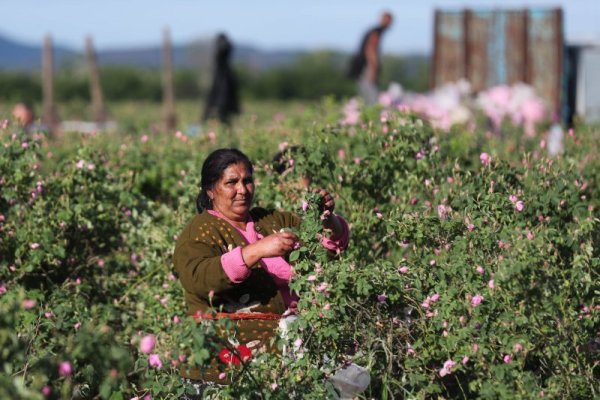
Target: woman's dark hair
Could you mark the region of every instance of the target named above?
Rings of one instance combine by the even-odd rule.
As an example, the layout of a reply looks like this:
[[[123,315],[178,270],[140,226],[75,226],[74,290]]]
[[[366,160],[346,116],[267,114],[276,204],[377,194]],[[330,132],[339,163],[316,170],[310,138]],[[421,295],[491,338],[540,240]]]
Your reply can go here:
[[[206,209],[212,209],[211,201],[207,194],[207,190],[212,189],[214,185],[222,176],[225,169],[231,165],[239,163],[243,163],[248,171],[252,174],[253,170],[252,164],[247,156],[239,150],[234,148],[219,149],[214,151],[207,157],[202,166],[201,175],[200,192],[196,201],[196,208],[199,213]]]

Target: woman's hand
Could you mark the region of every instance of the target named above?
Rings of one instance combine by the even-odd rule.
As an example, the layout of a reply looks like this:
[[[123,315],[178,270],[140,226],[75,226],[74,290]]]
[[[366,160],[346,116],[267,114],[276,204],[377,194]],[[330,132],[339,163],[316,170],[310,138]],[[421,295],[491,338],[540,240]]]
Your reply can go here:
[[[263,254],[262,257],[271,257],[284,256],[293,250],[300,239],[292,232],[278,232],[265,237],[255,243],[260,243],[261,249]]]
[[[321,196],[321,200],[319,206],[319,210],[323,213],[322,218],[324,228],[331,230],[330,240],[336,240],[340,238],[343,232],[343,228],[340,221],[333,213],[335,206],[335,201],[332,195],[325,189],[320,188],[313,191]]]
[[[324,189],[320,188],[312,190],[321,196],[321,200],[319,204],[319,210],[322,212],[329,211],[328,215],[329,214],[333,213],[333,212],[335,208],[335,201],[333,197],[329,192]]]
[[[298,243],[299,239],[293,232],[277,232],[261,239],[254,243],[242,248],[242,256],[247,266],[251,266],[258,262],[261,258],[265,258],[281,256],[285,256],[293,250]]]

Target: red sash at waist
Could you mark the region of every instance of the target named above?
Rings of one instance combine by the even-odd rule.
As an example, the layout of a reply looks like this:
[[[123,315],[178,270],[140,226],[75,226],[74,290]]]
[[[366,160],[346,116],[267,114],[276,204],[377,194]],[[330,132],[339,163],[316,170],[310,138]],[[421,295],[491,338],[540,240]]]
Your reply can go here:
[[[270,313],[225,313],[221,312],[215,313],[204,313],[201,311],[197,311],[193,314],[193,318],[197,320],[205,319],[208,320],[214,320],[227,318],[233,320],[278,320],[282,317],[280,314]]]

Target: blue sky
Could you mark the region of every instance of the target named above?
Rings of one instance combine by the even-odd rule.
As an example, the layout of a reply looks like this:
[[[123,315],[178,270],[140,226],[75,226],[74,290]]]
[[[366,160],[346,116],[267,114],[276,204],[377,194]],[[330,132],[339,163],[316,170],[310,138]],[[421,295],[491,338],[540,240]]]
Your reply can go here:
[[[519,0],[410,0],[384,1],[380,0],[306,0],[293,2],[282,0],[123,0],[0,0],[0,33],[25,43],[40,43],[45,33],[51,33],[55,42],[75,48],[82,48],[85,35],[92,34],[97,48],[111,48],[160,43],[163,27],[169,26],[175,43],[184,43],[197,38],[213,37],[217,31],[225,31],[236,42],[255,45],[265,49],[299,49],[332,48],[349,51],[356,47],[364,30],[376,22],[382,10],[390,10],[395,16],[394,24],[384,39],[383,51],[396,53],[429,51],[432,46],[433,9],[480,8],[562,7],[565,15],[565,29],[567,40],[595,38],[600,41],[600,0],[527,1]]]

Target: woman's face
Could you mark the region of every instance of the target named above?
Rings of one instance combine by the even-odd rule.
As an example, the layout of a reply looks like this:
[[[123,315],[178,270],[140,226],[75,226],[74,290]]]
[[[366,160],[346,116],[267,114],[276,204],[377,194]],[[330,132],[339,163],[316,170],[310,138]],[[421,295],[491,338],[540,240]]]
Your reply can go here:
[[[214,210],[219,212],[229,219],[237,221],[246,221],[253,200],[254,190],[254,183],[252,175],[246,168],[242,162],[228,166],[223,172],[221,178],[217,181],[212,189],[207,191],[208,195],[212,200],[212,205]]]

